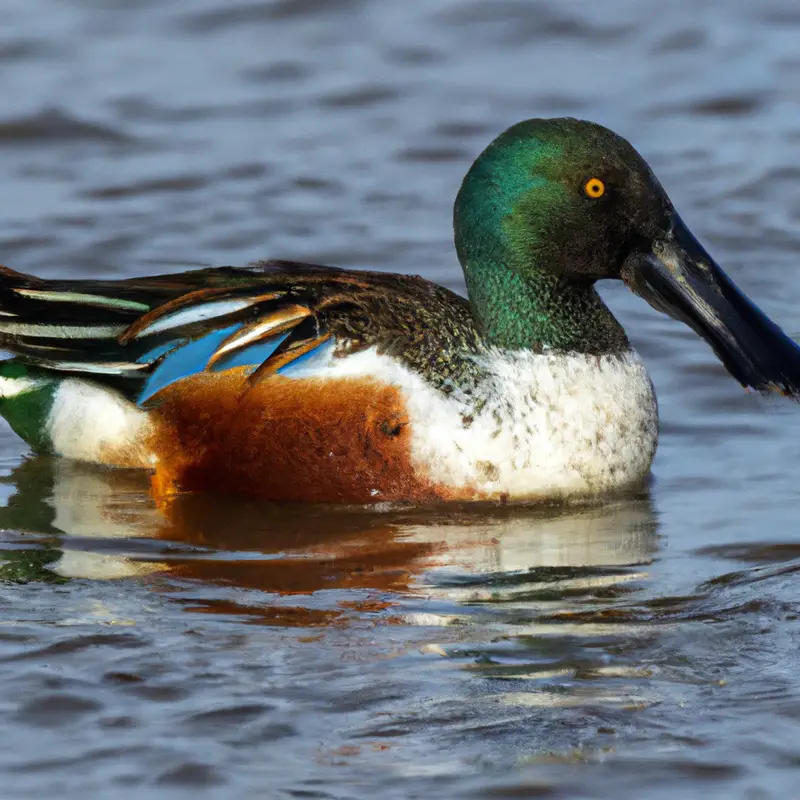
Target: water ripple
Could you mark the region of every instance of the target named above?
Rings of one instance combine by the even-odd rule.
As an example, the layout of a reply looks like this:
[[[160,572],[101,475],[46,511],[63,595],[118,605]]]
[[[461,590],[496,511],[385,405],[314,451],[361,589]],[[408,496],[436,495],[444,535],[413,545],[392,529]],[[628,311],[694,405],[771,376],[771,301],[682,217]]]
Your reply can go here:
[[[145,477],[29,456],[8,429],[0,431],[0,702],[7,730],[0,758],[7,795],[169,797],[177,791],[310,797],[674,797],[793,796],[797,786],[800,691],[796,677],[798,550],[795,409],[743,393],[691,332],[652,311],[621,287],[601,288],[647,363],[659,395],[662,429],[653,480],[646,493],[595,506],[565,508],[307,509],[192,496],[155,505]],[[797,12],[781,0],[564,4],[553,0],[478,2],[273,0],[51,3],[9,0],[0,41],[0,173],[5,201],[0,229],[0,262],[46,276],[128,276],[278,256],[423,274],[464,291],[452,243],[452,200],[470,160],[505,126],[534,114],[590,117],[620,130],[651,162],[682,214],[738,283],[789,331],[800,332],[797,260],[800,238]]]

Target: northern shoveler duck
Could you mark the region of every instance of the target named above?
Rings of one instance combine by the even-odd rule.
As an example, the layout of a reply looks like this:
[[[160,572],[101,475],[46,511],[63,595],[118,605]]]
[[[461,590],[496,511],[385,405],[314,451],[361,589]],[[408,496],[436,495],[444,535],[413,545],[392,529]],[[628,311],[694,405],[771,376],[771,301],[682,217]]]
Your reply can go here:
[[[91,462],[151,469],[161,490],[223,490],[279,500],[340,502],[557,499],[603,493],[638,485],[649,471],[658,438],[657,404],[651,381],[621,327],[594,290],[597,279],[619,279],[655,307],[685,322],[708,341],[728,370],[744,386],[796,396],[800,391],[800,348],[742,294],[686,228],[645,161],[628,142],[597,124],[571,119],[533,119],[515,125],[495,139],[470,167],[457,196],[454,215],[455,243],[466,279],[469,301],[420,277],[359,271],[280,261],[118,281],[39,279],[4,268],[0,274],[0,345],[15,356],[0,365],[0,412],[33,449]]]

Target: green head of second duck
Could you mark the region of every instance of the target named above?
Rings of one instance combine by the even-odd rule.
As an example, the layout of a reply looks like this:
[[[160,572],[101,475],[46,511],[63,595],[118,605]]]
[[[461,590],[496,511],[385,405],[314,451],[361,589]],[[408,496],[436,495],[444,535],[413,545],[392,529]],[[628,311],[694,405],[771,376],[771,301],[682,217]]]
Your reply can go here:
[[[731,374],[745,386],[796,394],[800,385],[800,348],[741,293],[685,226],[648,164],[626,140],[598,124],[574,119],[531,119],[513,126],[496,138],[475,161],[464,180],[455,203],[454,220],[455,241],[475,316],[484,339],[501,348],[604,354],[627,351],[629,346],[624,332],[593,288],[600,279],[620,279],[657,309],[688,324],[709,343]]]

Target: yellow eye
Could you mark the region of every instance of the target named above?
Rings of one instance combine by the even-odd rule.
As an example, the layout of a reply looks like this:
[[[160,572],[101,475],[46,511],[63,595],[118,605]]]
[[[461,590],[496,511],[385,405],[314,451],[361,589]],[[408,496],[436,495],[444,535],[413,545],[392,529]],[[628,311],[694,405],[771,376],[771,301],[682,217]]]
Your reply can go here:
[[[596,199],[600,198],[605,194],[606,188],[604,182],[598,178],[590,178],[584,185],[584,192],[589,198]]]

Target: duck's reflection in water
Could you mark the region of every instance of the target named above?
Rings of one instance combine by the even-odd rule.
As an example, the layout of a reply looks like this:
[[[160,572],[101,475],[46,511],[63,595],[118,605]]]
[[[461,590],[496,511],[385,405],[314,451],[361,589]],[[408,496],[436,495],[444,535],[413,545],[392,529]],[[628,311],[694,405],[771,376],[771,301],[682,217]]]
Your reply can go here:
[[[256,622],[299,626],[341,624],[366,613],[379,613],[388,620],[442,625],[458,620],[460,614],[493,604],[510,613],[523,606],[566,608],[588,593],[611,592],[639,576],[657,548],[656,522],[647,493],[592,506],[558,508],[506,507],[414,509],[351,509],[258,503],[237,498],[185,494],[157,504],[149,493],[147,476],[140,472],[107,471],[64,460],[39,458],[26,461],[7,480],[16,490],[1,513],[0,526],[35,534],[57,549],[48,569],[64,578],[116,579],[142,575],[171,591],[190,610],[244,615]]]

